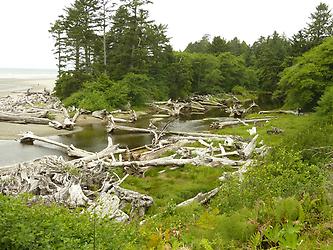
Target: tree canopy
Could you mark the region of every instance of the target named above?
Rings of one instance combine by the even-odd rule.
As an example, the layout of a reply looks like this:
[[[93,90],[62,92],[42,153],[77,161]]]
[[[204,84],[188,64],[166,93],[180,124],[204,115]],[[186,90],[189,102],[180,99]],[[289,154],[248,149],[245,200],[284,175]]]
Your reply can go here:
[[[332,38],[328,38],[320,45],[312,49],[296,59],[295,64],[283,71],[279,85],[279,89],[286,95],[286,105],[293,108],[302,108],[306,110],[312,110],[316,105],[320,97],[325,92],[325,88],[333,84],[333,36]]]
[[[327,59],[313,62],[309,59],[318,56],[330,56],[321,47],[301,56],[305,52],[321,44],[323,40],[333,34],[333,18],[327,4],[320,3],[310,17],[310,22],[290,39],[275,31],[267,37],[261,37],[251,45],[236,37],[230,40],[217,36],[204,35],[200,40],[189,43],[183,52],[174,52],[166,33],[168,27],[150,19],[147,6],[153,2],[146,0],[123,0],[117,3],[107,0],[75,0],[51,26],[50,31],[55,42],[54,53],[58,61],[58,69],[59,77],[56,84],[56,94],[63,99],[68,98],[67,103],[85,106],[89,103],[84,98],[93,99],[92,93],[98,92],[105,100],[104,104],[111,108],[121,107],[129,102],[133,105],[140,105],[147,99],[186,98],[193,94],[204,94],[226,92],[237,86],[269,93],[275,91],[277,97],[286,98],[288,106],[313,109],[329,79],[322,79],[319,72]],[[105,91],[97,92],[101,80]],[[149,89],[148,94],[142,95],[142,89]],[[121,91],[117,92],[118,87]]]

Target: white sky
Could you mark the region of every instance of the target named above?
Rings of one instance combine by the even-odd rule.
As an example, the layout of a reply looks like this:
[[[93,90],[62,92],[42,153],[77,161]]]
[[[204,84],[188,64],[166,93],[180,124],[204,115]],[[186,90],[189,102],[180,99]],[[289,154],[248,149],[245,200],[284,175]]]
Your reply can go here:
[[[154,0],[154,4],[150,7],[151,11],[151,17],[159,23],[167,24],[169,37],[175,50],[183,50],[189,42],[197,41],[205,34],[209,34],[213,37],[219,35],[230,40],[236,36],[248,43],[252,43],[262,35],[266,36],[272,34],[275,29],[280,33],[284,33],[289,37],[305,26],[309,16],[320,2],[320,0]],[[56,63],[52,53],[53,43],[48,32],[51,23],[62,13],[62,9],[74,0],[0,0],[0,67],[31,68],[56,68]],[[326,3],[333,9],[333,0],[322,0]]]

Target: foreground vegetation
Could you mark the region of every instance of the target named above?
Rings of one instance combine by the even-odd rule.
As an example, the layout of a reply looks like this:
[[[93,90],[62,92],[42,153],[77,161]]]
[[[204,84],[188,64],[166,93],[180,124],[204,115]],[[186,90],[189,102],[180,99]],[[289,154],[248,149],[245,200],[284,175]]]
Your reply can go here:
[[[0,246],[4,249],[177,249],[183,247],[191,249],[230,249],[241,248],[264,249],[274,248],[291,249],[330,249],[333,245],[333,212],[332,208],[333,194],[331,189],[332,171],[329,164],[332,160],[332,152],[333,138],[326,135],[333,133],[332,119],[320,113],[302,116],[282,115],[277,119],[258,128],[261,138],[273,148],[266,160],[259,159],[258,164],[248,171],[241,182],[236,178],[231,178],[224,182],[218,196],[205,205],[194,204],[188,207],[176,208],[176,204],[194,196],[199,192],[205,192],[219,185],[218,177],[230,169],[187,166],[174,170],[167,169],[164,173],[159,173],[163,168],[155,168],[148,171],[145,178],[130,177],[123,183],[124,187],[151,195],[154,199],[155,203],[148,213],[145,223],[141,225],[135,220],[128,224],[121,224],[89,217],[77,210],[73,211],[54,205],[47,207],[43,205],[27,205],[27,197],[13,198],[0,196],[0,210],[2,215],[0,221]],[[266,130],[272,125],[286,130],[282,135],[267,135]],[[218,133],[244,133],[246,127],[221,130]]]

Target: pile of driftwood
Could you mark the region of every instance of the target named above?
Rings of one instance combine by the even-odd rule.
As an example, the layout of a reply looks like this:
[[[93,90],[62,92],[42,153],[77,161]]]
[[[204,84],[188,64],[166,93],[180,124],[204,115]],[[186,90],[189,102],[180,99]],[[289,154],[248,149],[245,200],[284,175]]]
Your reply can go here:
[[[220,135],[205,133],[195,133],[167,131],[165,125],[163,129],[153,128],[143,129],[131,127],[142,132],[156,134],[151,144],[143,147],[139,150],[120,149],[118,145],[113,145],[111,137],[109,137],[108,146],[100,152],[95,153],[76,148],[72,145],[67,145],[34,135],[30,132],[21,135],[20,142],[32,144],[37,141],[54,145],[66,150],[69,155],[78,158],[69,161],[53,156],[11,166],[0,169],[0,177],[1,181],[0,192],[7,195],[16,195],[27,192],[34,195],[33,200],[41,200],[47,203],[54,202],[73,207],[82,206],[87,207],[87,211],[103,217],[113,218],[119,221],[125,221],[138,216],[143,216],[145,212],[153,203],[152,197],[119,187],[129,174],[144,177],[147,170],[156,166],[161,166],[177,168],[186,164],[217,167],[230,166],[236,170],[230,174],[241,176],[251,163],[253,153],[264,154],[267,149],[264,145],[257,147],[258,134],[249,141],[237,136]],[[221,189],[219,187],[207,193],[201,193],[177,206],[184,206],[194,201],[205,203]],[[125,177],[121,178],[113,172],[115,168],[123,168],[126,172]],[[126,214],[123,209],[128,202],[131,206],[131,210]],[[114,128],[111,133],[118,129],[130,128],[113,124]],[[169,156],[163,157],[167,151]],[[200,145],[192,146],[194,142]]]
[[[178,116],[182,114],[203,114],[212,108],[217,108],[221,109],[230,114],[230,117],[241,118],[259,106],[253,101],[249,106],[245,108],[240,100],[234,95],[230,95],[230,98],[224,99],[219,99],[210,95],[197,95],[190,98],[186,101],[172,101],[171,99],[167,101],[150,103],[150,106],[154,108],[158,113],[155,117],[160,117],[162,118],[167,117]]]
[[[110,139],[109,144],[107,148],[96,154],[89,154],[79,159],[70,161],[64,161],[62,157],[50,156],[29,162],[22,163],[0,168],[0,192],[7,195],[16,195],[24,193],[31,193],[35,197],[30,201],[42,201],[46,203],[54,202],[71,207],[76,207],[80,206],[87,207],[87,211],[96,214],[101,217],[105,217],[112,218],[118,221],[125,221],[134,217],[143,216],[147,208],[153,204],[153,199],[149,196],[141,194],[137,192],[121,188],[120,184],[126,179],[128,175],[120,179],[117,174],[112,172],[109,165],[104,157],[110,157],[111,160],[116,153],[123,152],[118,150],[118,145],[113,145]],[[21,142],[39,139],[29,132],[22,137]],[[128,215],[122,209],[128,204],[132,206]]]
[[[242,125],[249,126],[249,124],[254,124],[254,125],[258,123],[267,122],[275,118],[276,117],[265,117],[261,118],[245,119],[235,118],[222,121],[213,122],[210,126],[211,128],[216,129],[220,129],[236,125]]]
[[[150,103],[150,106],[154,108],[158,114],[154,117],[162,117],[160,118],[178,116],[182,114],[203,114],[212,108],[225,108],[227,107],[223,100],[220,100],[209,95],[197,95],[190,98],[186,101],[174,101],[170,100],[162,102],[156,102]]]
[[[259,107],[258,106],[253,100],[251,104],[251,105],[246,108],[244,107],[242,102],[235,96],[232,95],[230,99],[231,101],[232,99],[232,103],[228,105],[228,106],[225,110],[226,113],[230,113],[229,114],[230,117],[239,118],[244,118],[244,117],[255,109]]]
[[[235,170],[221,177],[222,181],[230,175],[238,175],[241,179],[243,173],[247,171],[248,166],[253,162],[252,158],[253,154],[264,155],[267,151],[267,146],[258,143],[258,135],[254,132],[252,138],[247,139],[237,136],[171,131],[167,129],[169,123],[160,128],[151,123],[147,128],[138,128],[130,126],[121,125],[117,123],[130,123],[138,119],[135,112],[131,110],[127,113],[127,118],[114,117],[123,111],[108,112],[104,110],[91,113],[93,116],[107,121],[107,132],[111,134],[121,130],[130,133],[148,133],[152,135],[152,143],[133,150],[119,148],[119,145],[114,145],[110,136],[108,138],[108,146],[100,152],[91,152],[35,135],[30,132],[21,135],[20,142],[24,143],[33,144],[37,141],[54,145],[66,151],[68,155],[76,158],[68,161],[54,156],[46,157],[30,162],[22,163],[0,169],[0,192],[7,195],[16,195],[27,192],[34,195],[33,201],[38,199],[47,203],[54,202],[71,207],[83,206],[91,213],[121,221],[126,221],[134,217],[143,216],[145,212],[153,203],[152,197],[119,187],[129,175],[145,176],[146,171],[157,166],[164,166],[172,169],[181,167],[186,164],[201,166],[221,167],[228,166]],[[208,106],[225,108],[224,103],[202,97],[194,97],[187,102],[162,102],[151,104],[167,116],[177,116],[183,112],[205,112]],[[53,127],[63,129],[72,129],[81,110],[76,110],[75,115],[71,118],[68,111],[60,103],[57,107],[53,106],[52,109],[62,113],[64,117],[64,122],[47,121]],[[177,205],[184,206],[194,201],[204,203],[219,192],[220,186],[206,193],[199,193],[194,197]],[[121,178],[114,172],[115,168],[124,168],[125,176]],[[227,122],[239,122],[245,124],[258,121],[232,119]],[[42,96],[46,94],[28,92],[24,96]],[[128,202],[131,207],[130,211],[124,211],[125,206]],[[36,103],[30,101],[30,106],[35,107]],[[259,121],[267,121],[271,118],[263,118]],[[49,95],[48,104],[53,97]]]
[[[70,117],[69,113],[65,107],[61,103],[59,99],[53,96],[50,92],[46,90],[42,91],[31,91],[29,88],[28,91],[19,93],[15,95],[0,98],[0,122],[4,122],[24,124],[34,124],[47,125],[53,127],[57,129],[63,129],[72,130],[79,115],[80,115],[81,111],[75,108],[75,115],[72,117]],[[59,116],[60,113],[62,121],[59,121],[50,119],[50,116]]]
[[[118,110],[112,111],[110,112],[104,109],[105,110],[100,110],[92,112],[92,117],[94,117],[103,120],[110,120],[114,122],[125,123],[132,123],[136,121],[137,121],[138,118],[136,113],[135,111],[131,109],[128,111]],[[116,117],[114,116],[119,115],[120,115],[124,117],[125,118]]]

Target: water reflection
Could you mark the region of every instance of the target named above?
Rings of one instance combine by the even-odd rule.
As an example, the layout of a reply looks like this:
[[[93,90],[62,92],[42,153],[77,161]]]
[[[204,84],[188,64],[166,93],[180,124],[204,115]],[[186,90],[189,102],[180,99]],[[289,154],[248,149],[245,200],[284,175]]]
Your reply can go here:
[[[66,153],[57,147],[39,142],[35,142],[35,145],[24,145],[14,141],[8,141],[0,141],[0,150],[1,154],[0,159],[0,166],[7,165],[30,160],[47,155],[60,155],[67,158]],[[48,137],[51,139],[68,145],[72,144],[77,147],[92,152],[98,152],[107,146],[107,135],[104,124],[91,124],[84,127],[83,130],[73,134]],[[170,122],[168,129],[174,131],[195,132],[208,130],[210,122],[201,120],[206,117],[222,117],[226,115],[221,110],[215,109],[203,115],[193,115],[185,116],[175,119],[162,121],[154,124],[161,128],[168,122]],[[123,147],[135,148],[146,144],[150,144],[152,139],[152,135],[144,134],[119,133],[112,135],[113,143],[118,144]],[[147,128],[149,124],[150,116],[146,116],[130,126],[134,126],[138,127]]]

